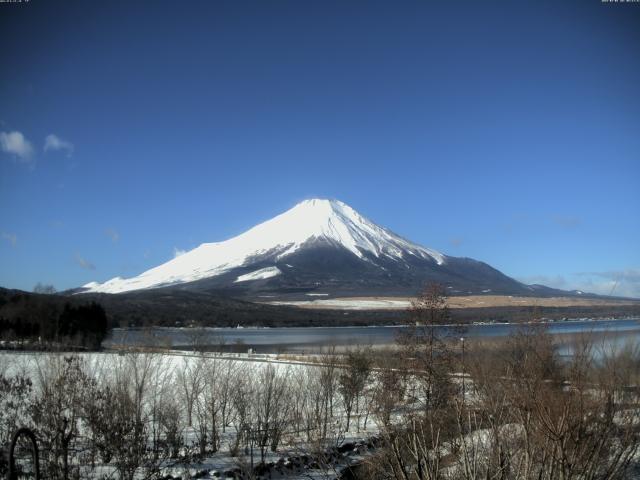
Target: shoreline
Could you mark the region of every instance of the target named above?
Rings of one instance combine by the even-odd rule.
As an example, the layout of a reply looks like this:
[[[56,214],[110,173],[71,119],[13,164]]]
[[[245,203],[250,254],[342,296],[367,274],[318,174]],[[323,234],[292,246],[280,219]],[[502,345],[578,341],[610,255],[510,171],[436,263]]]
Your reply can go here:
[[[217,327],[203,326],[176,326],[172,327],[168,326],[126,327],[115,327],[110,331],[137,331],[160,330],[181,330],[188,331],[203,330],[224,331],[247,330],[253,331],[262,330],[277,330],[300,329],[310,330],[317,329],[342,329],[365,328],[404,328],[420,326],[426,325],[399,324],[342,325],[338,326],[331,325],[323,326],[280,326],[276,327],[264,326]],[[468,323],[454,323],[440,324],[435,327],[462,327],[485,326],[526,325],[551,325],[556,324],[621,321],[640,321],[640,316],[634,316],[624,317],[606,317],[588,318],[582,317],[568,318],[565,320],[555,320],[551,319],[539,321],[514,321],[510,322],[492,321],[480,321]]]

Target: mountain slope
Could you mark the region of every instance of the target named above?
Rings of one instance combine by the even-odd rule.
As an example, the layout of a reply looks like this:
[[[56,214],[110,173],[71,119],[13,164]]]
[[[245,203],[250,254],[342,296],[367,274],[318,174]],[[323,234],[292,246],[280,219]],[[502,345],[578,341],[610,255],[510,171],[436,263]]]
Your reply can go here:
[[[168,262],[129,279],[118,277],[101,284],[93,282],[83,286],[83,292],[104,293],[119,293],[144,289],[167,287],[196,290],[219,290],[252,297],[320,294],[327,295],[374,295],[413,294],[427,281],[439,282],[446,286],[451,294],[493,293],[510,294],[531,294],[533,290],[483,263],[471,259],[451,257],[413,243],[372,222],[344,203],[333,200],[312,199],[302,202],[286,212],[252,228],[243,234],[222,242],[204,244]]]

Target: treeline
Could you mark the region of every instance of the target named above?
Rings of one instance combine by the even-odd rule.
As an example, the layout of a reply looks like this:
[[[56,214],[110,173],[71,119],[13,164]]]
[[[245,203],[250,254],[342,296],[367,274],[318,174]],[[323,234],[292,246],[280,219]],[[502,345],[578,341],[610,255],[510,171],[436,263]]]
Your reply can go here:
[[[316,310],[287,306],[270,305],[232,298],[216,292],[202,292],[183,290],[176,288],[157,289],[128,292],[115,295],[103,294],[83,294],[82,298],[93,300],[103,305],[113,325],[124,327],[166,326],[171,327],[193,326],[220,327],[252,326],[271,327],[337,326],[353,325],[396,324],[406,323],[406,311],[362,311]]]
[[[307,309],[290,306],[268,305],[229,297],[219,292],[204,292],[183,290],[178,288],[166,288],[138,291],[119,294],[45,295],[0,288],[0,317],[12,321],[17,318],[16,308],[20,310],[19,316],[28,324],[41,323],[33,317],[41,318],[43,323],[55,323],[66,302],[73,306],[94,302],[102,306],[106,313],[109,327],[149,327],[153,326],[180,327],[196,326],[203,327],[234,327],[238,325],[266,327],[298,327],[380,325],[401,325],[409,322],[406,310],[321,310]],[[513,322],[531,320],[534,309],[536,318],[546,317],[554,319],[640,316],[640,302],[634,305],[585,306],[572,307],[539,307],[519,306],[451,309],[450,320],[457,323],[471,323],[475,321],[508,321]],[[46,286],[42,286],[38,291],[46,291]],[[14,332],[21,328],[16,325]]]
[[[82,303],[76,302],[72,303],[65,297],[54,295],[32,294],[21,292],[7,294],[0,296],[0,338],[5,342],[5,346],[12,348],[19,348],[28,344],[29,348],[54,348],[58,346],[98,349],[108,332],[109,327],[106,313],[103,307],[96,302]]]
[[[182,290],[178,288],[163,288],[111,295],[105,294],[86,294],[81,297],[96,301],[104,306],[113,325],[124,327],[165,326],[169,327],[180,326],[234,327],[238,325],[268,327],[298,327],[380,325],[399,325],[408,323],[407,310],[316,310],[289,306],[269,305],[231,298],[219,293]],[[450,313],[451,320],[458,323],[471,323],[475,321],[524,321],[532,319],[532,309],[537,316],[556,319],[569,318],[592,318],[618,316],[640,316],[640,302],[634,305],[547,307],[516,306],[452,309]]]

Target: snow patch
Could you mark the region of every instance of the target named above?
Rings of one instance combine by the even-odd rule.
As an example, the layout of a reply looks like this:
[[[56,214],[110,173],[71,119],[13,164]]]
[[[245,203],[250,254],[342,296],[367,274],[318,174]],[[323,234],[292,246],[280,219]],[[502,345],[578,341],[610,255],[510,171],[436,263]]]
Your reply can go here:
[[[265,303],[276,305],[289,305],[301,307],[312,308],[347,310],[390,310],[405,309],[411,306],[411,301],[403,299],[364,299],[342,298],[336,298],[334,299],[300,300],[301,301],[274,301]]]
[[[242,275],[237,278],[234,283],[237,283],[247,281],[251,281],[270,278],[278,275],[282,273],[277,267],[267,267],[247,274]]]

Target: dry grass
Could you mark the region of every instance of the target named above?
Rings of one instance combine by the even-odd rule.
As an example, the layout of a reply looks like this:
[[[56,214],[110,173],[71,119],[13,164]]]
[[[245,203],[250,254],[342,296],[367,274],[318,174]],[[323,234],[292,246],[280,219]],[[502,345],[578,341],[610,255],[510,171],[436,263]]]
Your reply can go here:
[[[448,297],[448,307],[454,309],[496,307],[577,307],[640,305],[640,300],[628,299],[611,299],[568,297],[551,297],[547,298],[493,295],[476,295],[474,296],[458,296]],[[412,297],[395,297],[378,296],[374,297],[350,297],[329,299],[325,300],[317,299],[306,301],[280,302],[294,304],[299,307],[315,309],[340,309],[342,304],[345,308],[360,302],[366,303],[368,308],[386,310],[399,310],[406,309],[410,304]]]

